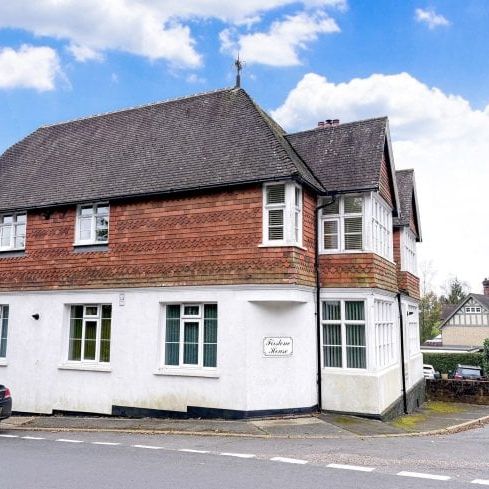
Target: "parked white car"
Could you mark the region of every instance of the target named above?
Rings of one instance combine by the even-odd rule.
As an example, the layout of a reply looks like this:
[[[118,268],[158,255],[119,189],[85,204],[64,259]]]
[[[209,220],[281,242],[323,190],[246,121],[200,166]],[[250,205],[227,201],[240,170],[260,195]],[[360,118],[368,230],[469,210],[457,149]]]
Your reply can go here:
[[[430,380],[435,380],[436,376],[436,374],[433,366],[428,364],[424,364],[423,366],[423,370],[424,378]]]

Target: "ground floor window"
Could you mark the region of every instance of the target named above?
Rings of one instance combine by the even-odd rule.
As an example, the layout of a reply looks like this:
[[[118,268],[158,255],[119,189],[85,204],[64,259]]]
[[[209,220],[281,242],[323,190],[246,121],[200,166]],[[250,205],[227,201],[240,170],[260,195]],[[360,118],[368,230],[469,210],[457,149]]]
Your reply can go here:
[[[394,328],[394,305],[393,301],[376,299],[374,300],[375,327],[376,367],[381,368],[392,365],[396,360],[396,336]]]
[[[407,319],[408,335],[409,352],[410,356],[414,356],[420,352],[419,322],[419,311],[417,306],[408,304],[407,309]]]
[[[3,305],[0,308],[0,358],[6,358],[7,348],[8,326],[9,310],[9,306]]]
[[[323,367],[366,369],[366,333],[365,310],[365,302],[356,300],[327,300],[322,303],[323,354]]]
[[[165,348],[165,365],[169,366],[213,368],[217,366],[217,304],[167,304],[166,309]]]
[[[70,306],[70,322],[69,343],[68,360],[79,362],[95,362],[106,363],[110,362],[111,320],[112,305],[91,305],[74,305]]]

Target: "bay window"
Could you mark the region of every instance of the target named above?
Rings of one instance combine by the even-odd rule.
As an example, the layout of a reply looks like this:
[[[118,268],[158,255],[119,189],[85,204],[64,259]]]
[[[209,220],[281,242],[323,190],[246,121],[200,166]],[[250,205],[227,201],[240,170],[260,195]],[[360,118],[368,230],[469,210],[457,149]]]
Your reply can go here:
[[[375,323],[375,337],[376,359],[376,367],[383,368],[392,365],[397,360],[396,339],[394,312],[394,304],[392,301],[375,299],[374,303]]]
[[[356,300],[327,300],[322,302],[323,359],[323,367],[342,368],[366,369],[367,365],[366,354],[366,335],[365,302]]]
[[[373,195],[372,202],[372,250],[379,255],[392,260],[393,258],[392,223],[392,210],[379,198],[375,195]]]
[[[217,367],[217,304],[167,304],[166,309],[165,342],[165,366],[170,367],[213,368]]]
[[[0,215],[0,251],[19,250],[25,249],[26,227],[26,212],[22,213],[11,213]]]
[[[291,181],[287,183],[279,183],[267,184],[264,186],[263,219],[263,245],[290,246],[302,246],[302,192],[301,188]]]
[[[401,266],[401,270],[409,272],[416,276],[417,273],[417,268],[416,245],[416,238],[414,234],[408,227],[402,229],[402,247]]]

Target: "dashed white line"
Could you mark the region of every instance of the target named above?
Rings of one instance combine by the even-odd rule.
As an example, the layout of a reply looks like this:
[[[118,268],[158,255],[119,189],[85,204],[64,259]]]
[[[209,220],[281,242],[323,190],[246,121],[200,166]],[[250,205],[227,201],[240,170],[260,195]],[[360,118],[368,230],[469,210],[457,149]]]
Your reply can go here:
[[[116,446],[120,445],[120,443],[112,442],[91,442],[92,444],[97,445],[112,446]]]
[[[489,487],[489,480],[477,479],[474,480],[470,482],[473,484],[486,485],[488,485]]]
[[[367,472],[371,472],[375,470],[375,468],[362,466],[339,464],[331,463],[333,464],[328,464],[327,467],[337,469],[349,470],[356,471]]]
[[[204,450],[188,449],[178,449],[178,451],[183,452],[194,453],[203,454],[207,454],[211,452],[209,451]]]
[[[428,479],[444,481],[450,480],[452,478],[449,476],[438,475],[423,473],[403,471],[402,471],[397,474],[399,476],[410,477]]]
[[[46,439],[42,437],[28,436],[23,436],[20,438],[28,440],[44,440]]]
[[[163,447],[157,446],[141,445],[130,445],[135,448],[139,448],[155,450],[160,450],[165,448]]]
[[[0,434],[0,437],[7,438],[18,438],[18,435],[1,434]]]
[[[274,457],[269,460],[279,462],[295,464],[306,464],[309,462],[305,460],[291,458],[281,457]]]
[[[58,442],[71,443],[83,443],[85,442],[81,440],[67,439],[57,439],[54,441]]]
[[[253,454],[237,453],[224,452],[220,453],[221,456],[225,456],[241,458],[249,459],[252,458],[256,458],[256,455]]]

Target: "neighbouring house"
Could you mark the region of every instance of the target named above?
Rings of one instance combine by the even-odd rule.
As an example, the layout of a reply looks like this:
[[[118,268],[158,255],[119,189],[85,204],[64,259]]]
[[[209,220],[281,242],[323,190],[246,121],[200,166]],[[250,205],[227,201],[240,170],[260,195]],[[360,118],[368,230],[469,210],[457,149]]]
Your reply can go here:
[[[481,348],[485,339],[489,337],[489,280],[486,278],[483,282],[483,294],[477,294],[471,293],[462,301],[457,305],[444,305],[442,311],[442,317],[441,330],[443,347],[464,347]]]
[[[49,126],[42,127],[0,155],[0,380],[15,391],[15,410],[34,413],[83,412],[107,414],[241,417],[324,410],[387,418],[423,402],[424,388],[418,324],[419,283],[416,270],[416,244],[421,238],[413,172],[395,172],[387,117],[343,124],[330,120],[309,131],[287,135],[243,90],[236,87]]]

